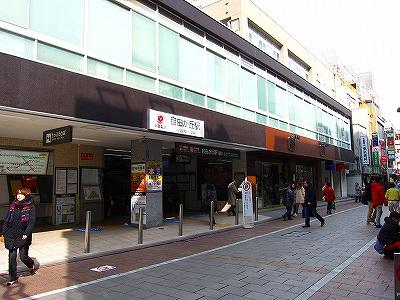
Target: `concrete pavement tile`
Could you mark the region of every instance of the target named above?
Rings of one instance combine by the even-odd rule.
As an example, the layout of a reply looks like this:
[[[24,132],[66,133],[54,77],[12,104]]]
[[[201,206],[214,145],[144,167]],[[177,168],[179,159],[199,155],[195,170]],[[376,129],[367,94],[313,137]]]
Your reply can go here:
[[[155,295],[155,293],[147,290],[143,290],[138,288],[135,289],[130,291],[130,292],[126,294],[132,298],[130,299],[145,299],[151,296]]]
[[[277,289],[273,289],[269,291],[268,291],[267,295],[272,296],[274,296],[278,298],[279,299],[292,299],[296,298],[297,294],[285,291],[284,291]]]
[[[259,285],[253,284],[247,284],[244,288],[251,291],[262,293],[266,293],[272,289],[272,287],[267,287]]]
[[[243,300],[243,297],[231,294],[228,294],[224,296],[220,298],[218,299],[220,300]]]
[[[331,295],[331,294],[318,291],[319,292],[317,292],[308,299],[310,300],[324,300],[328,299]]]
[[[203,289],[203,287],[196,285],[190,284],[184,283],[186,284],[182,284],[178,286],[176,286],[177,289],[189,292],[196,292],[202,289]]]
[[[145,299],[152,300],[174,300],[178,299],[176,297],[172,297],[165,295],[160,294],[157,294],[153,295]],[[116,300],[115,298],[114,300]]]
[[[361,300],[375,300],[378,298],[375,296],[370,296],[365,294],[353,292],[349,292],[351,293],[347,296],[347,299]]]
[[[220,283],[227,285],[235,287],[242,287],[248,284],[247,282],[243,281],[241,281],[233,279],[227,279],[225,280],[224,280]]]
[[[239,296],[243,296],[249,293],[250,291],[250,290],[243,288],[231,286],[227,286],[227,287],[221,289],[218,291],[224,292],[228,294],[231,294]]]
[[[221,291],[208,288],[204,288],[204,289],[198,291],[195,293],[203,296],[207,296],[215,298],[220,298],[226,295],[226,293],[222,292]]]
[[[262,293],[255,292],[251,292],[244,297],[247,298],[257,300],[271,300],[278,299],[274,296],[270,296]]]

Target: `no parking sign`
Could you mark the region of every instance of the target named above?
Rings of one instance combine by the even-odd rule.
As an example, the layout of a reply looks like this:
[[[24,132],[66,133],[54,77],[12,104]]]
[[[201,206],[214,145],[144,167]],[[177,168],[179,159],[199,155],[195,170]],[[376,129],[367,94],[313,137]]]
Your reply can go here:
[[[252,186],[251,182],[248,181],[246,176],[245,182],[244,180],[241,186],[242,188],[243,215],[243,227],[246,228],[253,228],[254,226],[253,202],[252,195]]]

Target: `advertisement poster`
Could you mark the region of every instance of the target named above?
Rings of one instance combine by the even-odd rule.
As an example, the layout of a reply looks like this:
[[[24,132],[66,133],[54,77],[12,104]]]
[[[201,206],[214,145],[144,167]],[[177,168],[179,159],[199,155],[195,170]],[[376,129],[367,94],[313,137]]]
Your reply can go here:
[[[146,164],[144,163],[137,163],[131,165],[131,192],[134,193],[140,192],[138,193],[146,192]]]
[[[49,153],[47,152],[24,151],[16,150],[0,149],[0,174],[13,174],[36,175],[45,175],[47,171],[48,160],[49,158]]]
[[[143,222],[144,226],[146,223],[146,195],[141,193],[137,193],[136,195],[132,195],[131,198],[131,223],[134,224],[138,224],[139,222],[139,209],[140,207],[144,208],[143,213]]]
[[[56,185],[55,190],[56,190],[56,194],[61,195],[66,194],[67,192],[67,170],[65,169],[56,169],[56,177],[55,181]]]
[[[162,191],[162,162],[160,161],[148,161],[146,165],[146,187],[147,191]]]
[[[100,186],[83,186],[82,189],[83,187],[84,200],[87,201],[92,201],[101,200],[102,198],[101,192],[100,190]]]
[[[243,182],[241,186],[242,188],[242,194],[243,216],[243,227],[246,228],[253,228],[254,226],[253,204],[252,191],[252,184],[246,178]]]
[[[56,200],[56,225],[67,224],[75,223],[75,197],[57,197]]]

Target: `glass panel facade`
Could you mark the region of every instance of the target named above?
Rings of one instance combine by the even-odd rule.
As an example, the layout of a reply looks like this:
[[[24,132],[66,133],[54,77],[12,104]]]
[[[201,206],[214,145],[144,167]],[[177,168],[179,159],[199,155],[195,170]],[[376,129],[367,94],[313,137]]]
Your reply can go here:
[[[13,34],[0,30],[0,51],[8,54],[20,56],[25,58],[32,59],[33,57],[34,41],[23,37],[18,35]]]
[[[254,111],[246,110],[248,109],[243,109],[243,118],[247,120],[255,122],[256,120],[256,116]]]
[[[240,75],[240,70],[239,65],[229,60],[227,60],[227,69],[228,89],[228,98],[235,101],[240,101],[240,78],[239,73]]]
[[[156,83],[155,79],[150,77],[146,76],[133,72],[127,71],[126,76],[126,81],[127,85],[139,89],[151,92],[155,92],[155,83]]]
[[[60,0],[56,1],[52,0],[31,0],[30,13],[30,28],[33,30],[72,44],[78,46],[82,46],[83,42],[83,28],[84,0]]]
[[[224,112],[224,102],[210,97],[208,97],[207,104],[208,102],[207,107],[210,109],[215,110],[222,113]]]
[[[241,110],[239,106],[238,108],[238,106],[227,103],[226,104],[226,113],[229,115],[234,116],[240,118],[241,116]]]
[[[180,100],[184,99],[183,98],[183,89],[180,87],[164,82],[160,81],[159,84],[159,93],[164,96]]]
[[[283,89],[278,86],[276,86],[276,88],[275,92],[277,100],[276,103],[277,103],[276,108],[276,115],[284,119],[287,119],[288,117],[288,100],[286,90]]]
[[[120,62],[127,63],[130,61],[130,28],[132,27],[130,21],[130,14],[129,10],[125,9],[106,0],[90,0],[88,3],[88,49],[93,52]]]
[[[50,46],[46,44],[39,43],[37,51],[37,59],[44,62],[59,66],[64,68],[73,70],[78,71],[82,71],[83,56],[58,48]]]
[[[156,63],[156,22],[140,14],[133,12],[132,47],[132,63],[137,66],[142,67],[146,69],[154,71]]]
[[[242,105],[251,109],[256,110],[258,107],[257,83],[257,77],[252,73],[242,68],[241,71],[241,101]]]
[[[258,109],[259,109],[263,111],[267,111],[267,104],[266,85],[266,80],[260,76],[257,76],[257,89],[258,105]]]
[[[188,90],[185,90],[185,100],[189,103],[201,106],[204,106],[204,95]]]
[[[226,93],[226,87],[225,64],[225,59],[222,57],[210,51],[207,51],[207,88],[210,93],[220,97],[224,97]]]
[[[27,28],[28,12],[28,0],[0,0],[0,20],[17,25],[23,27]]]
[[[268,82],[267,86],[268,88],[268,109],[269,113],[274,114],[278,113],[277,112],[277,104],[276,95],[275,90],[276,92],[276,88],[275,84],[269,81]]]
[[[262,124],[267,125],[267,120],[268,120],[267,116],[263,115],[257,113],[256,116],[256,121]]]
[[[161,25],[159,27],[159,73],[164,76],[174,79],[179,80],[179,34]]]
[[[88,73],[97,77],[102,78],[121,83],[123,82],[123,69],[97,60],[92,59],[88,59],[88,63],[87,67]]]
[[[201,88],[201,89],[205,87],[205,76],[204,67],[205,69],[204,57],[205,55],[204,48],[192,42],[187,39],[181,37],[179,46],[180,72],[180,81],[197,88]]]
[[[278,128],[279,126],[279,121],[277,119],[270,117],[269,120],[269,124],[271,127]]]

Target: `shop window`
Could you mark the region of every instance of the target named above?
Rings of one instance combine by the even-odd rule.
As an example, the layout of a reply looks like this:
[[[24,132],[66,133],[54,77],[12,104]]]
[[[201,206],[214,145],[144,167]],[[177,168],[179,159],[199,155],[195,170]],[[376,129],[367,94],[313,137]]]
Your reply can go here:
[[[208,92],[217,96],[221,97],[225,97],[226,91],[226,87],[225,64],[225,59],[222,57],[210,51],[207,51],[207,84]]]
[[[108,80],[122,83],[123,81],[123,69],[112,65],[108,64],[92,59],[88,58],[88,64],[87,68],[88,74],[101,78],[107,79]]]
[[[207,102],[208,103],[207,106],[208,108],[222,113],[224,112],[224,102],[210,97],[208,97]]]
[[[226,104],[226,112],[227,114],[232,116],[239,117],[241,116],[241,108],[235,105],[234,105],[227,103]]]
[[[263,111],[267,111],[267,104],[266,85],[266,80],[263,78],[259,76],[257,76],[257,91],[258,105],[258,109],[259,109]]]
[[[0,30],[0,51],[8,54],[20,56],[25,58],[32,59],[33,57],[34,41],[23,37],[18,35],[13,34]]]
[[[100,54],[100,55],[126,63],[130,61],[130,34],[129,34],[131,26],[130,19],[130,11],[107,0],[90,0],[88,3],[88,50]]]
[[[176,99],[181,100],[183,99],[183,89],[180,87],[164,82],[160,81],[159,84],[159,94],[165,96]]]
[[[181,37],[179,41],[179,75],[181,81],[191,86],[202,89],[205,87],[205,73],[204,52],[204,48],[192,42],[185,38]]]
[[[188,90],[185,90],[185,100],[189,103],[201,106],[204,106],[204,95]]]
[[[133,12],[133,33],[132,42],[133,46],[132,53],[132,61],[134,65],[153,71],[155,70],[156,60],[156,25],[154,21],[140,14]]]
[[[28,0],[0,0],[0,20],[17,25],[23,27],[27,28],[28,12]]]
[[[161,75],[178,80],[179,78],[179,34],[161,25],[159,27],[159,71]]]
[[[37,51],[37,59],[44,62],[59,66],[64,68],[73,70],[82,72],[82,66],[83,56],[69,51],[63,50],[59,48],[50,46],[46,44],[39,43]]]
[[[254,73],[250,72],[243,68],[241,68],[241,101],[242,105],[247,107],[251,109],[257,109],[258,105],[257,84],[257,79]]]
[[[32,30],[50,36],[77,46],[81,46],[83,42],[83,20],[84,0],[60,0],[56,1],[52,0],[30,0],[30,21],[29,25]]]
[[[227,81],[228,87],[228,98],[235,101],[239,101],[240,99],[240,76],[239,78],[240,70],[239,65],[229,60],[227,60],[227,77],[228,83]]]
[[[256,116],[256,120],[257,122],[262,124],[267,125],[267,116],[263,115],[257,113]]]
[[[127,85],[131,86],[131,87],[147,91],[154,92],[155,92],[155,79],[150,77],[146,76],[133,72],[127,71],[126,76],[126,81]]]

